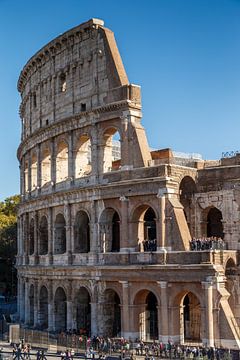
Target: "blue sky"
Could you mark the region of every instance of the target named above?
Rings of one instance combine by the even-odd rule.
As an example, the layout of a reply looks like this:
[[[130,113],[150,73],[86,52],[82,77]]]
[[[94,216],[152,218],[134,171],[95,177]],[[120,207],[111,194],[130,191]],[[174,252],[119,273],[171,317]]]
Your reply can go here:
[[[0,0],[0,148],[0,200],[19,192],[19,168],[16,156],[16,151],[20,141],[20,122],[18,114],[20,99],[16,89],[16,85],[20,71],[29,58],[50,40],[69,29],[93,17],[102,18],[105,22],[105,26],[113,30],[117,41],[130,82],[141,85],[143,102],[143,124],[146,130],[150,146],[157,148],[171,147],[175,151],[202,153],[204,159],[219,159],[223,151],[240,150],[239,136],[240,128],[240,0],[123,0],[119,1],[107,0],[47,0],[36,1],[24,0],[20,1]]]

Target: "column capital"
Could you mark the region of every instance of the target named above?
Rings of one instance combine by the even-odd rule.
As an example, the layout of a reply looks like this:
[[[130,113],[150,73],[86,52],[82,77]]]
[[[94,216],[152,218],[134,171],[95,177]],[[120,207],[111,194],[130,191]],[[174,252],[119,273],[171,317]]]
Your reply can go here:
[[[168,282],[166,281],[157,281],[157,284],[161,287],[159,288],[163,289],[168,287]]]
[[[129,282],[127,281],[119,281],[120,285],[121,283],[123,288],[128,288],[129,286]]]

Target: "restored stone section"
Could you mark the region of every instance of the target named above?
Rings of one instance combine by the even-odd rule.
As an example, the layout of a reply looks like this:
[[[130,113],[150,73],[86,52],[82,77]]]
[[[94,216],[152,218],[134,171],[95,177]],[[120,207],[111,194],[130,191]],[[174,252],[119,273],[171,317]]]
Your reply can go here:
[[[240,189],[239,185],[240,171],[239,155],[218,161],[205,161],[195,157],[176,154],[170,149],[150,150],[144,128],[141,124],[141,87],[129,83],[112,31],[105,28],[102,20],[92,19],[55,38],[30,59],[21,72],[18,84],[22,99],[20,114],[22,122],[22,134],[18,152],[21,182],[21,201],[18,214],[18,251],[17,260],[19,297],[18,302],[19,321],[26,326],[44,330],[55,331],[66,328],[84,329],[88,335],[120,336],[149,340],[158,339],[164,342],[170,340],[182,343],[192,341],[206,344],[239,348],[240,293],[239,278]],[[224,238],[224,247],[190,250],[190,241],[192,237]]]

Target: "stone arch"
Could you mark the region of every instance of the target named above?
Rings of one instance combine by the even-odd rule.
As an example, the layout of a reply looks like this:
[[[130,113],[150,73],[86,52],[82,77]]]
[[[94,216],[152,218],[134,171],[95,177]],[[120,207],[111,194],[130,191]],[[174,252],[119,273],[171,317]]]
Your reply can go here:
[[[43,186],[51,182],[51,155],[50,150],[48,146],[47,146],[43,148],[41,154],[41,186]]]
[[[32,284],[30,285],[29,294],[29,326],[33,326],[34,324],[34,285]]]
[[[150,206],[147,204],[143,204],[136,207],[134,211],[132,217],[132,236],[135,241],[135,245],[140,252],[147,251],[156,251],[157,247],[157,239],[156,220],[157,218],[156,213],[152,206]]]
[[[222,222],[223,218],[222,213],[219,209],[213,206],[212,206],[205,209],[204,209],[203,213],[202,232],[205,236],[210,237],[224,238],[223,224]]]
[[[54,254],[64,254],[66,251],[66,224],[64,216],[60,213],[58,214],[57,215],[55,221],[55,230],[54,249]]]
[[[154,340],[158,339],[159,330],[158,317],[158,310],[159,306],[157,296],[153,292],[146,289],[142,289],[135,295],[134,302],[134,316],[135,320],[134,323],[136,327],[135,330],[139,335],[139,338],[145,341]]]
[[[179,185],[179,197],[180,201],[184,208],[184,212],[188,226],[191,235],[195,234],[195,230],[194,226],[195,226],[193,219],[194,211],[192,204],[193,199],[194,195],[197,191],[196,184],[193,178],[189,176],[184,176],[186,177],[183,177]]]
[[[37,157],[36,153],[34,152],[31,157],[31,190],[35,190],[37,187]]]
[[[102,136],[103,156],[103,160],[102,162],[103,166],[103,170],[102,168],[103,173],[120,169],[121,167],[121,144],[122,142],[120,132],[116,127],[111,127],[104,129],[104,131]]]
[[[42,255],[46,255],[48,252],[48,221],[46,216],[44,215],[43,215],[40,220],[39,227],[39,254]]]
[[[29,229],[29,255],[33,255],[34,253],[34,239],[35,227],[35,223],[33,217],[30,222]]]
[[[64,140],[60,140],[57,145],[56,156],[56,182],[58,183],[64,181],[68,178],[68,145],[66,141]]]
[[[75,149],[75,178],[80,178],[88,175],[91,174],[92,168],[92,153],[91,138],[86,134],[80,136],[77,142]]]
[[[58,287],[56,290],[54,298],[54,315],[55,331],[65,331],[67,328],[67,302],[66,304],[67,298],[64,290],[62,287]]]
[[[100,217],[99,223],[100,227],[100,236],[101,248],[102,252],[119,252],[120,250],[120,220],[119,213],[113,208],[109,207],[109,208],[104,209]]]
[[[76,321],[76,328],[79,333],[85,335],[90,336],[91,330],[91,300],[89,292],[85,287],[80,287],[77,292],[76,292],[74,301],[75,303],[75,307],[76,315],[75,313]]]
[[[39,293],[39,327],[43,330],[47,329],[48,327],[48,291],[46,287],[44,286],[42,286]]]
[[[74,252],[77,253],[88,253],[90,250],[90,228],[89,217],[88,215],[85,211],[81,210],[77,212],[75,220],[74,229]]]
[[[174,334],[179,336],[181,343],[192,341],[202,342],[203,321],[204,317],[202,313],[204,307],[201,303],[201,298],[192,291],[185,290],[176,295],[174,300],[173,311],[172,316],[173,322],[172,326]]]
[[[101,324],[100,325],[100,332],[103,336],[110,337],[120,337],[121,335],[121,305],[120,298],[118,294],[114,289],[109,288],[104,291],[104,292],[102,296],[102,309],[101,314],[103,315]]]

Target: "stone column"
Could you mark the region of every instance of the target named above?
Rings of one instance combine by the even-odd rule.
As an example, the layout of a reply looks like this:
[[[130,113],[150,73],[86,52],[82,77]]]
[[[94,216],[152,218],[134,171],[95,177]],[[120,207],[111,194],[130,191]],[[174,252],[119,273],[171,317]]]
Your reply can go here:
[[[68,264],[71,264],[72,262],[72,254],[71,237],[71,206],[69,203],[65,202],[64,205],[64,215],[66,223],[66,252],[68,256]]]
[[[38,326],[38,322],[39,306],[39,297],[38,284],[38,280],[35,280],[34,283],[34,326],[35,328]]]
[[[159,340],[163,342],[163,343],[167,343],[169,338],[169,321],[168,302],[168,290],[167,292],[168,287],[168,283],[164,281],[159,281],[158,284],[160,286],[161,290],[161,304],[158,308],[158,328],[160,324],[159,333]]]
[[[204,342],[207,346],[212,347],[214,346],[214,336],[213,317],[213,284],[210,280],[206,282],[202,282],[202,285],[205,291],[205,316],[206,322],[205,320],[206,330],[206,339],[203,339],[203,344]]]
[[[31,162],[32,158],[31,160],[31,154],[29,151],[28,156],[28,188],[27,190],[30,195],[32,188],[32,184],[31,169],[31,164],[32,166]]]
[[[56,157],[55,144],[55,140],[56,139],[52,138],[50,143],[51,159],[51,184],[53,189],[54,189],[56,181]]]
[[[123,196],[121,196],[119,200],[121,201],[121,218],[122,218],[120,230],[120,252],[126,252],[135,251],[135,247],[133,243],[133,238],[132,240],[131,238],[129,242],[129,237],[128,228],[129,230],[128,223],[128,214],[129,200],[127,197]]]
[[[25,294],[24,281],[22,277],[19,277],[19,291],[18,289],[19,295],[18,299],[19,303],[18,305],[19,307],[19,316],[20,322],[24,322],[25,316]]]
[[[48,252],[49,264],[52,264],[53,262],[53,209],[54,208],[50,207],[48,209]]]
[[[68,135],[68,177],[71,182],[74,180],[75,176],[74,158],[73,140],[73,131],[70,131]]]
[[[24,321],[25,325],[28,325],[29,324],[30,316],[30,309],[29,292],[29,282],[27,278],[25,281],[25,317]]]
[[[97,253],[98,245],[98,232],[97,213],[97,201],[93,200],[91,203],[91,212],[90,231],[90,249],[91,253]]]
[[[48,283],[49,287],[48,285],[48,331],[51,332],[55,330],[54,323],[54,315],[53,317],[54,311],[54,306],[53,289],[53,284],[52,280],[49,280]]]
[[[161,250],[166,249],[166,231],[165,227],[166,217],[165,210],[166,212],[166,205],[165,190],[167,189],[159,189],[159,191],[157,195],[157,197],[159,200],[159,221],[157,225],[157,250]]]
[[[91,148],[91,153],[92,171],[92,176],[95,176],[96,179],[99,174],[99,165],[100,167],[99,160],[98,141],[98,131],[96,123],[95,125],[92,129],[92,133]]]
[[[36,210],[34,213],[34,252],[35,264],[36,266],[39,262],[39,224],[38,213]]]
[[[41,182],[42,184],[41,177],[42,177],[41,172],[42,167],[41,166],[41,144],[38,144],[37,147],[37,186],[38,196],[41,192]]]
[[[129,282],[127,281],[120,281],[120,282],[122,285],[122,292],[123,296],[122,299],[123,299],[121,311],[121,326],[122,330],[121,332],[123,337],[127,339],[130,337],[131,337],[129,319]]]
[[[72,291],[72,281],[70,280],[68,281],[67,294],[67,329],[72,329],[73,311]]]
[[[126,168],[130,166],[130,160],[129,155],[131,154],[131,150],[129,148],[129,137],[130,139],[129,132],[129,125],[131,117],[131,115],[125,115],[121,117],[122,132],[121,153],[121,168]]]

